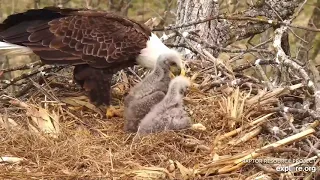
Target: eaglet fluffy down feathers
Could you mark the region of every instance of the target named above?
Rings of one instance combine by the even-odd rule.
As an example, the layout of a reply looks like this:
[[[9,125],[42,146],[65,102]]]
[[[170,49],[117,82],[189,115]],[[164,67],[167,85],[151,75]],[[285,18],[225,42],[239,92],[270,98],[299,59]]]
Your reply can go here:
[[[124,103],[124,115],[125,121],[124,130],[130,132],[137,132],[138,126],[141,120],[150,110],[154,105],[158,103],[164,98],[169,86],[170,80],[170,73],[173,73],[175,75],[183,74],[182,70],[183,70],[181,57],[179,53],[173,50],[169,50],[165,53],[162,53],[158,58],[155,66],[152,72],[145,77],[142,81],[132,88],[129,93],[125,98]]]
[[[153,107],[149,113],[142,119],[139,125],[138,135],[143,135],[151,133],[154,133],[167,130],[177,130],[189,128],[191,125],[191,119],[188,114],[184,109],[183,104],[183,98],[185,93],[190,85],[190,81],[186,78],[181,76],[178,76],[171,81],[169,87],[168,91],[166,95],[163,100]]]

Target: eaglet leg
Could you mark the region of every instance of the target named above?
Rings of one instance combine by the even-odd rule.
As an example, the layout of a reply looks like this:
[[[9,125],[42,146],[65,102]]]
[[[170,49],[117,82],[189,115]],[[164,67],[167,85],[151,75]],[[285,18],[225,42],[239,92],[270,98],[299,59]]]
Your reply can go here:
[[[157,104],[164,98],[165,94],[161,91],[158,91],[151,94],[141,98],[132,100],[128,106],[125,110],[124,114],[125,120],[124,130],[128,132],[137,132],[140,121],[144,118],[146,114],[148,114],[152,107]]]
[[[113,75],[113,72],[110,71],[106,69],[99,69],[93,68],[87,65],[76,65],[74,71],[74,77],[75,81],[81,85],[89,95],[90,101],[97,106],[104,104],[107,106],[106,114],[107,118],[110,118],[116,116],[121,116],[120,110],[117,109],[112,106],[111,105],[111,83]]]

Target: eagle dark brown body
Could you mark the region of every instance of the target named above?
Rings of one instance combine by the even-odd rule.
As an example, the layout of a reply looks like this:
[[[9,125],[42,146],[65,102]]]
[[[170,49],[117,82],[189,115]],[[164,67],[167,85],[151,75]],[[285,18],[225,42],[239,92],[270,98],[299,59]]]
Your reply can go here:
[[[29,10],[23,13],[15,14],[8,17],[0,26],[0,41],[23,46],[30,48],[45,64],[65,64],[74,65],[74,78],[89,94],[90,99],[97,105],[103,104],[110,105],[110,92],[112,75],[121,69],[135,65],[137,63],[136,59],[139,55],[141,50],[145,48],[151,35],[151,30],[144,25],[120,16],[111,13],[89,10],[51,8]]]

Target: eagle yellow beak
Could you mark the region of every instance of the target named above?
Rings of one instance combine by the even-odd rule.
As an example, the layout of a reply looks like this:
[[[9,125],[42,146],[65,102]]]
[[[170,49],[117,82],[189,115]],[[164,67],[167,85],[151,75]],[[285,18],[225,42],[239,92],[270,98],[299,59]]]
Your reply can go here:
[[[193,82],[189,88],[191,91],[195,91],[196,92],[200,91],[197,86],[196,86]]]
[[[182,68],[175,66],[170,66],[170,77],[173,78],[180,75],[183,76],[185,76],[185,72],[184,68]]]
[[[186,74],[185,69],[184,71],[184,67],[183,69],[182,67],[180,75],[183,76],[187,75]]]

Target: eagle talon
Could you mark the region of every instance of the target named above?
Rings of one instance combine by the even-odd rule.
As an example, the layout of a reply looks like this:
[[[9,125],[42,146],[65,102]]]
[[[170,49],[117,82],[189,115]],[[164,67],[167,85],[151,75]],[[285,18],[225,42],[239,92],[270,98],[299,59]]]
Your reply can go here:
[[[123,116],[122,112],[123,113],[121,108],[115,108],[114,106],[110,106],[108,107],[107,108],[106,113],[106,117],[109,119],[113,117],[123,117]]]

